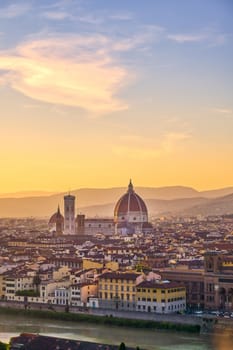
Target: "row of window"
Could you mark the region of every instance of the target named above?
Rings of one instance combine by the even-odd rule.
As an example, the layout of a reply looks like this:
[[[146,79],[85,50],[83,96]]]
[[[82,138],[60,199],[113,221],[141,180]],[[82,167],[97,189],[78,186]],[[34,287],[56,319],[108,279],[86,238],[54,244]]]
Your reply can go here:
[[[206,286],[206,292],[214,292],[214,284],[210,283],[209,285],[209,282]]]
[[[149,302],[154,301],[152,302],[157,302],[157,299],[156,298],[150,299],[152,298],[142,298],[138,297],[138,301],[145,301]]]
[[[214,296],[210,295],[207,295],[206,300],[208,302],[214,302]]]
[[[55,291],[56,297],[66,297],[68,294],[69,293],[65,290],[63,291]]]
[[[113,300],[111,299],[127,300],[129,301],[130,299],[130,294],[126,294],[126,295],[124,294],[116,295],[112,293],[106,293],[106,292],[104,293],[100,292],[99,294],[99,298],[102,299],[102,298],[106,299],[110,299]],[[135,299],[135,296],[133,295],[131,298],[134,302]]]
[[[72,290],[71,295],[80,295],[80,291],[73,291]]]
[[[146,302],[144,301],[151,302],[157,302],[157,299],[156,298],[150,299],[152,298],[144,298],[144,297],[142,298],[138,297],[138,301],[142,301]],[[183,297],[179,297],[177,298],[172,298],[167,300],[167,302],[173,302],[181,300],[182,300],[186,299]],[[166,299],[161,299],[161,302],[164,303],[166,302]]]
[[[110,228],[115,226],[110,224],[106,225],[106,224],[101,225],[103,224],[98,224],[99,229],[100,228],[102,227],[105,228],[107,227]],[[89,229],[91,227],[96,228],[97,225],[93,224],[88,224]]]
[[[100,284],[102,281],[102,283],[106,282],[104,283],[110,283],[108,282],[113,283],[120,283],[131,284],[135,282],[133,280],[119,279],[100,279]]]
[[[140,310],[146,310],[150,311],[152,310],[156,311],[157,307],[158,306],[153,306],[153,309],[150,305],[149,307],[146,305],[137,305],[137,309]],[[185,308],[185,304],[180,304],[176,305],[172,305],[168,306],[168,310],[176,310],[183,309]],[[161,311],[164,312],[165,310],[165,306],[162,306]]]
[[[135,292],[135,287],[126,286],[110,285],[111,286],[105,285],[103,286],[101,283],[99,286],[99,290],[103,290],[102,289],[106,290],[110,289],[108,290],[118,290],[130,292],[129,291]]]
[[[184,291],[186,290],[183,288],[178,288],[176,289],[170,289],[166,291],[169,293],[177,292]],[[137,288],[137,292],[142,292],[147,293],[145,292],[151,293],[151,289],[146,289],[144,288],[140,289],[142,288]],[[153,293],[157,293],[158,290],[157,289],[153,289]],[[166,290],[162,289],[161,292],[163,294],[165,294]]]

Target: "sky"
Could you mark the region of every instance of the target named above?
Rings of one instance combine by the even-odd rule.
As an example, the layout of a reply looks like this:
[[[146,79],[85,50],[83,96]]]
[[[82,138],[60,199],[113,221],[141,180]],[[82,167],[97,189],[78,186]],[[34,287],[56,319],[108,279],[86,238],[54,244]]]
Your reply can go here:
[[[67,0],[20,0],[14,1],[0,0],[0,193],[30,190],[63,191],[85,187],[104,187],[127,186],[130,177],[135,185],[153,187],[180,185],[193,187],[199,190],[233,186],[233,0],[227,0]]]

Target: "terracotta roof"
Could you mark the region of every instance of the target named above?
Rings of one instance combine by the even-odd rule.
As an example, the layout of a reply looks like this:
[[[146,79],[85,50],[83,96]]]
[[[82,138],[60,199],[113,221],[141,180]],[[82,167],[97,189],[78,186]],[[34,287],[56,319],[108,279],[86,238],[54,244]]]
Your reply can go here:
[[[114,215],[115,217],[125,215],[129,212],[138,212],[145,213],[147,216],[147,208],[144,202],[141,197],[137,194],[135,192],[133,189],[133,186],[131,182],[130,182],[128,190],[118,201],[115,207],[114,211]]]
[[[120,345],[110,345],[98,343],[86,342],[87,341],[74,340],[58,338],[47,336],[36,335],[34,334],[23,333],[18,337],[11,338],[10,347],[11,350],[17,349],[32,350],[39,350],[43,349],[52,350],[60,349],[65,350],[107,350],[105,349],[112,350],[118,350]],[[133,348],[126,347],[129,350],[133,350]],[[18,346],[21,344],[21,347]]]
[[[139,274],[134,273],[114,272],[107,272],[103,274],[98,278],[109,279],[113,279],[130,280],[135,280],[141,275]]]

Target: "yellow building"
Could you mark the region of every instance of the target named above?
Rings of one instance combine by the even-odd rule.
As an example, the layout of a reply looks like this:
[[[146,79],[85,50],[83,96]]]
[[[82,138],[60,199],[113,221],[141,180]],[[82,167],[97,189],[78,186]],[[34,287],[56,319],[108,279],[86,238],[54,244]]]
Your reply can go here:
[[[71,269],[70,268],[66,266],[63,266],[57,269],[58,270],[53,271],[53,280],[61,280],[65,278],[66,277],[70,276],[71,272],[70,273]]]
[[[101,262],[85,258],[83,258],[83,270],[96,268],[97,269],[106,268],[115,271],[119,269],[119,263],[114,261],[105,262]]]
[[[118,272],[107,272],[103,274],[99,277],[99,283],[98,287],[99,291],[98,295],[99,297],[99,307],[102,308],[120,310],[136,310],[136,285],[143,280],[143,275],[139,273],[129,272],[125,272],[127,273],[116,271]]]
[[[186,309],[186,288],[173,282],[144,281],[137,285],[136,291],[136,295],[137,311],[145,312],[164,313],[168,313],[181,312]]]

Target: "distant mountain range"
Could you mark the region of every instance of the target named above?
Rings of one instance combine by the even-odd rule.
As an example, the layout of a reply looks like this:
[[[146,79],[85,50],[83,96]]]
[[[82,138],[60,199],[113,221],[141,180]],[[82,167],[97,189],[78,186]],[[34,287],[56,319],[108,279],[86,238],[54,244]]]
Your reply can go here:
[[[55,194],[56,194],[56,192],[40,191],[19,191],[21,192],[7,193],[0,193],[0,198],[23,198],[27,197],[42,196],[49,196]]]
[[[206,191],[198,191],[189,187],[175,186],[157,188],[139,187],[134,189],[145,201],[148,207],[149,214],[154,216],[163,215],[209,215],[233,213],[233,187]],[[19,193],[15,194],[7,194],[7,198],[0,198],[0,217],[26,217],[30,216],[41,217],[48,217],[56,211],[58,204],[63,212],[63,197],[65,193],[60,193],[51,195],[48,193],[41,193],[36,192],[36,195],[28,197],[25,191],[19,199]],[[98,216],[103,216],[112,217],[115,204],[120,197],[126,192],[127,188],[90,189],[80,189],[70,192],[76,196],[76,204],[77,212],[81,212],[91,217]]]

